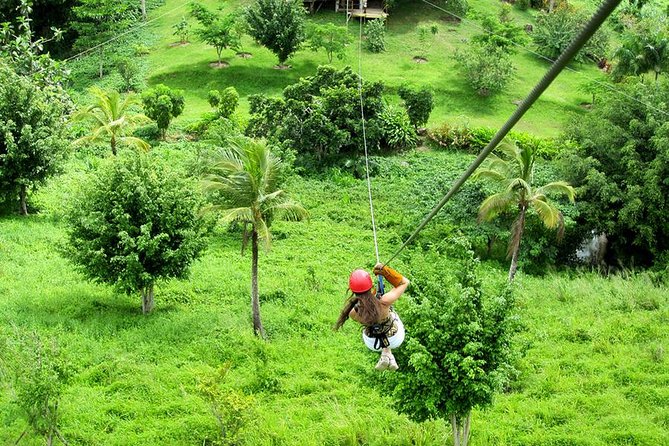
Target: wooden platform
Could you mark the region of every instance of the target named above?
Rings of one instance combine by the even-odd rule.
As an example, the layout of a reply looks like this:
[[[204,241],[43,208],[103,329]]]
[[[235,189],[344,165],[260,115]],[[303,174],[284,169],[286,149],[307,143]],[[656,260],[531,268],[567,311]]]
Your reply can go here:
[[[380,8],[367,8],[363,9],[352,9],[347,12],[350,18],[357,17],[365,18],[370,19],[385,18],[389,15]]]

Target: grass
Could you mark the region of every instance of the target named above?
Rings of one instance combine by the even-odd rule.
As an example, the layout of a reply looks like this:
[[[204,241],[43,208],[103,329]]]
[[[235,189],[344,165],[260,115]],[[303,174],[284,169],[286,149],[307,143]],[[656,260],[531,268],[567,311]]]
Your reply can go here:
[[[61,400],[62,432],[71,445],[214,445],[219,437],[217,424],[201,388],[224,368],[230,370],[219,381],[226,398],[242,398],[249,407],[237,412],[229,408],[229,420],[246,419],[239,434],[247,445],[441,445],[447,443],[448,426],[441,420],[418,424],[397,413],[398,408],[374,384],[384,376],[372,373],[376,358],[360,343],[358,327],[348,323],[339,334],[329,330],[344,300],[347,272],[359,266],[370,268],[374,260],[364,181],[333,171],[327,179],[294,178],[286,188],[310,210],[311,220],[301,223],[275,222],[273,250],[260,255],[260,285],[263,319],[269,335],[269,343],[253,338],[249,306],[250,258],[240,256],[240,234],[220,227],[212,237],[208,251],[193,267],[189,281],[162,283],[156,290],[157,308],[150,316],[141,316],[139,296],[118,295],[108,288],[87,282],[53,249],[65,240],[58,208],[89,163],[74,160],[63,178],[55,178],[38,196],[44,213],[24,218],[0,219],[0,338],[18,330],[32,330],[57,341],[74,371]],[[630,280],[614,277],[608,279],[592,274],[532,276],[518,275],[518,312],[525,329],[516,341],[524,356],[517,361],[518,376],[490,409],[474,412],[472,445],[657,445],[669,443],[669,402],[667,362],[669,307],[666,289],[655,287],[642,275]],[[393,168],[373,181],[382,257],[389,255],[412,222],[401,211],[419,178]],[[420,167],[419,176],[458,169],[454,167],[466,161],[456,154],[435,152],[408,154],[392,161]],[[0,444],[11,444],[26,427],[8,392],[0,392]],[[506,272],[490,263],[482,271],[485,282],[497,283]],[[164,145],[153,150],[181,165],[193,154],[187,151],[176,156]],[[20,444],[37,445],[43,441],[30,436]],[[394,265],[401,271],[407,268],[403,260]]]
[[[548,68],[548,64],[525,50],[520,50],[515,58],[516,74],[508,87],[502,94],[485,99],[470,91],[456,69],[452,54],[456,48],[462,48],[466,40],[481,32],[475,18],[483,12],[495,13],[498,6],[492,7],[484,2],[472,2],[472,18],[458,25],[442,20],[446,14],[421,2],[402,4],[392,12],[388,22],[387,51],[380,54],[372,54],[363,49],[360,70],[366,79],[383,81],[387,86],[388,99],[392,102],[400,101],[394,94],[402,83],[430,87],[435,95],[435,107],[428,125],[435,126],[445,121],[498,128],[516,108],[514,102],[523,99]],[[289,62],[293,68],[289,70],[275,70],[276,57],[266,49],[255,44],[247,36],[243,42],[243,50],[254,54],[251,59],[241,59],[231,50],[225,50],[223,56],[231,65],[224,69],[214,69],[208,65],[215,60],[215,51],[192,36],[188,46],[169,46],[176,40],[171,27],[182,17],[187,7],[171,11],[181,3],[176,0],[167,0],[164,6],[153,13],[157,15],[173,11],[149,25],[157,38],[148,57],[149,67],[148,85],[164,83],[171,87],[184,89],[187,107],[177,124],[196,120],[210,108],[206,101],[208,90],[234,86],[241,95],[240,114],[248,112],[248,95],[259,93],[278,96],[284,87],[305,76],[312,75],[318,65],[327,63],[327,55],[302,49]],[[579,91],[579,85],[599,75],[597,68],[590,64],[573,67],[579,72],[564,71],[518,125],[516,129],[542,136],[556,136],[571,117],[583,112],[580,104],[589,101],[588,95]],[[428,54],[429,63],[417,64],[412,60],[419,46],[416,29],[419,24],[437,22],[440,29]],[[350,45],[343,60],[336,60],[332,63],[338,67],[349,65],[358,70],[359,42],[359,22],[353,20],[347,25],[355,43]],[[346,26],[345,14],[322,10],[307,19],[314,22],[329,21]],[[515,11],[518,23],[532,22],[531,14]],[[229,2],[223,8],[228,11],[241,6],[236,2]],[[218,3],[206,0],[205,5],[214,8]],[[193,29],[198,25],[191,19]]]

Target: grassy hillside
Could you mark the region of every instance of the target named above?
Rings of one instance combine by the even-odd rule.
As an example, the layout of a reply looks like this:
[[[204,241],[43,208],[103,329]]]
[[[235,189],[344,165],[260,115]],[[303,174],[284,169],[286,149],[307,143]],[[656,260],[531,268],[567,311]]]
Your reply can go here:
[[[371,80],[382,80],[388,87],[389,101],[400,100],[393,94],[402,83],[430,87],[435,95],[435,107],[428,125],[436,125],[445,121],[476,126],[499,127],[515,108],[514,102],[523,99],[548,68],[548,64],[526,50],[520,50],[514,58],[516,73],[508,88],[498,96],[483,98],[470,91],[457,70],[452,56],[455,48],[462,48],[471,36],[481,32],[477,19],[482,13],[497,14],[501,4],[486,2],[472,2],[471,18],[458,25],[446,20],[447,14],[422,2],[402,2],[391,14],[388,21],[387,52],[375,55],[363,49],[361,68],[364,77]],[[243,49],[254,54],[251,59],[240,59],[230,50],[224,51],[223,56],[231,65],[226,69],[215,69],[208,66],[217,57],[214,49],[203,44],[192,34],[190,45],[172,46],[176,39],[172,27],[188,10],[177,0],[167,0],[164,6],[154,12],[156,17],[167,14],[151,24],[151,31],[158,37],[148,58],[150,67],[149,84],[163,83],[185,91],[187,104],[184,114],[177,122],[193,121],[210,108],[205,99],[209,90],[235,86],[242,98],[241,112],[247,111],[247,96],[258,92],[278,96],[284,87],[302,77],[314,74],[318,65],[327,63],[327,55],[303,49],[290,60],[291,70],[277,70],[272,67],[277,63],[275,56],[246,37],[243,42]],[[589,100],[588,95],[579,91],[579,85],[599,75],[596,66],[590,64],[573,66],[578,72],[564,71],[516,128],[543,136],[556,136],[574,113],[582,113],[580,104]],[[413,61],[418,46],[417,25],[433,22],[439,24],[439,31],[428,54],[429,63],[418,64]],[[359,21],[351,20],[347,25],[354,40],[343,60],[332,61],[338,67],[349,65],[358,70],[359,40]],[[307,19],[316,22],[331,22],[346,25],[345,15],[324,9]],[[532,23],[531,13],[514,12],[518,24]],[[241,6],[238,1],[222,3],[224,12]],[[210,0],[201,2],[214,8],[220,3]],[[197,27],[196,21],[190,19],[193,29]]]
[[[295,179],[287,187],[312,213],[309,222],[274,224],[274,248],[260,257],[261,311],[270,341],[260,342],[252,336],[249,299],[250,258],[240,256],[240,233],[221,228],[213,235],[207,254],[194,265],[190,281],[162,283],[157,289],[155,314],[141,316],[139,296],[118,295],[108,288],[85,282],[54,249],[65,239],[60,216],[63,198],[74,188],[87,163],[73,162],[65,177],[54,179],[39,197],[43,213],[26,218],[5,218],[0,223],[0,337],[14,336],[16,332],[33,331],[57,342],[72,371],[61,402],[63,435],[73,445],[213,445],[218,437],[217,424],[203,391],[216,381],[222,388],[219,401],[226,410],[229,427],[241,422],[240,438],[248,445],[443,445],[449,430],[441,420],[416,425],[398,412],[392,402],[374,383],[385,378],[372,370],[376,359],[360,342],[358,328],[348,323],[339,334],[330,330],[344,299],[348,271],[356,267],[370,267],[374,261],[364,182],[341,173],[322,179]],[[576,275],[518,276],[518,312],[525,329],[517,340],[525,355],[517,364],[519,375],[505,394],[499,396],[492,408],[474,413],[472,445],[669,445],[669,374],[667,367],[669,304],[666,289],[656,288],[642,276],[628,280],[585,273]],[[429,171],[407,178],[413,164],[431,165],[434,172],[455,170],[462,156],[445,153],[418,153],[396,159],[398,168],[374,179],[382,256],[389,256],[398,241],[402,218],[397,210],[412,203],[407,197]],[[0,394],[0,444],[12,444],[25,428],[9,392]],[[505,270],[485,264],[481,272],[488,287],[505,279]],[[162,146],[155,152],[181,166],[191,155]],[[37,446],[42,441],[30,436],[20,444]],[[398,260],[395,266],[405,272],[408,265]]]

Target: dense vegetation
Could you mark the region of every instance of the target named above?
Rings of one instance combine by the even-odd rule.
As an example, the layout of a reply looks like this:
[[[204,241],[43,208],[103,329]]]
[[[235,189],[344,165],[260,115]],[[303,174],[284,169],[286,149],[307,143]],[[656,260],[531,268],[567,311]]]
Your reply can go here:
[[[496,152],[392,264],[412,280],[412,287],[396,306],[407,326],[407,340],[396,352],[400,371],[377,373],[353,323],[337,334],[330,330],[344,300],[347,273],[375,264],[366,178],[369,169],[381,258],[390,257],[476,155],[546,67],[543,57],[554,58],[595,5],[589,2],[517,1],[515,5],[459,0],[436,6],[390,1],[390,21],[370,21],[365,27],[329,11],[306,16],[300,3],[269,0],[197,3],[94,0],[14,1],[0,4],[0,181],[4,200],[0,231],[0,444],[143,445],[383,445],[656,445],[669,443],[667,348],[669,336],[667,185],[669,89],[669,19],[663,6],[626,1],[581,55],[574,71],[565,72]]]

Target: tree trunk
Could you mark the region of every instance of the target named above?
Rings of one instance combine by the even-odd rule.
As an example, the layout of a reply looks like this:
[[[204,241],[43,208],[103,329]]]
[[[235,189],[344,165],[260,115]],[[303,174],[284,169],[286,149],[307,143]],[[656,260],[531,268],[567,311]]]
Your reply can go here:
[[[470,425],[471,417],[471,412],[468,412],[464,419],[459,417],[455,414],[451,414],[450,418],[452,429],[454,442],[454,446],[467,446],[469,438]]]
[[[142,291],[142,308],[143,314],[147,314],[151,312],[155,306],[154,299],[154,285],[150,284],[149,286],[145,287]]]
[[[141,3],[141,8],[142,20],[145,21],[146,21],[147,17],[146,8],[146,0],[141,0],[140,5]]]
[[[252,252],[251,293],[253,325],[255,335],[260,336],[264,339],[267,337],[261,321],[259,304],[258,281],[258,234],[254,226],[252,233]]]
[[[549,3],[549,11],[547,12],[551,13],[553,12],[555,5],[555,0],[550,0]]]
[[[510,235],[514,238],[514,243],[511,262],[508,279],[510,283],[513,281],[517,270],[518,262],[518,257],[524,226],[527,205],[521,204],[520,206],[519,204],[520,212],[518,219],[514,224],[514,228],[518,233]]]
[[[27,216],[28,214],[26,199],[27,191],[27,186],[23,183],[20,187],[20,215]]]
[[[115,135],[112,135],[110,143],[111,145],[112,154],[115,156],[117,155],[116,144],[116,140]]]

